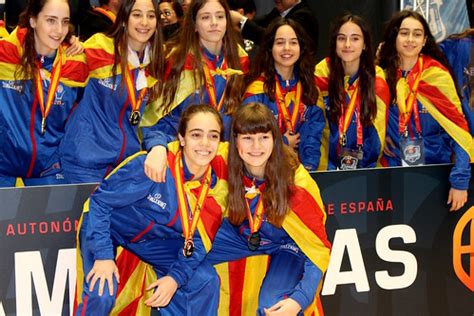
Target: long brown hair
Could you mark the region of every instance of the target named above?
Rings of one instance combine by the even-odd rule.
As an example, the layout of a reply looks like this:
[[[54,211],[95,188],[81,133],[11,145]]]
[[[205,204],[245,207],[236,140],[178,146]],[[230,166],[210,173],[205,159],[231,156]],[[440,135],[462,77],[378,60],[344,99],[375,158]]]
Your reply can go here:
[[[283,144],[281,133],[272,112],[264,105],[260,103],[250,103],[241,107],[234,113],[231,130],[231,135],[229,149],[229,159],[228,163],[229,169],[229,197],[228,202],[230,222],[235,225],[240,225],[246,217],[246,208],[244,186],[242,180],[244,174],[245,166],[243,161],[238,152],[236,141],[238,134],[247,134],[266,133],[271,131],[274,143],[272,152],[267,162],[265,169],[265,187],[262,194],[265,213],[269,221],[275,226],[280,227],[289,209],[290,186],[294,183],[294,173],[299,164],[296,156],[293,151]]]
[[[178,127],[178,134],[184,137],[186,134],[187,127],[189,122],[196,114],[201,113],[209,113],[213,115],[217,122],[220,128],[220,138],[222,141],[224,134],[224,126],[222,118],[219,112],[213,107],[208,104],[193,104],[186,108],[181,115]]]
[[[336,50],[337,40],[340,28],[347,22],[353,23],[360,27],[362,33],[365,46],[361,53],[359,67],[359,86],[361,98],[361,109],[360,118],[363,126],[370,126],[375,118],[377,110],[375,88],[375,67],[370,34],[368,26],[362,18],[358,16],[349,14],[342,17],[336,21],[331,30],[330,39],[329,55],[330,59],[329,65],[330,71],[328,89],[328,97],[330,118],[333,123],[337,123],[341,114],[346,101],[346,95],[344,91],[344,84],[342,78],[344,78],[344,70],[341,58],[337,54]]]
[[[264,91],[271,101],[275,101],[275,86],[276,82],[275,78],[276,70],[272,50],[277,30],[282,26],[287,25],[291,27],[296,34],[300,48],[300,55],[294,66],[294,72],[298,74],[298,78],[302,85],[304,93],[301,100],[307,105],[316,104],[318,97],[318,91],[314,83],[314,66],[315,68],[314,50],[312,46],[312,42],[302,27],[295,20],[283,18],[278,18],[267,28],[258,52],[256,57],[256,61],[247,82],[251,83],[263,74],[264,78]]]
[[[37,74],[36,68],[37,58],[37,53],[35,47],[35,38],[34,34],[35,30],[30,26],[30,18],[37,18],[44,7],[49,0],[29,0],[27,6],[24,11],[20,14],[18,27],[22,28],[26,28],[26,33],[23,46],[23,53],[20,57],[20,63],[15,72],[15,77],[18,81],[19,78],[31,78],[35,81]],[[68,33],[62,43],[68,42],[72,34],[72,26],[71,26]],[[67,3],[71,12],[71,5],[69,0],[62,0]],[[32,85],[32,89],[35,90],[35,85]]]
[[[400,62],[398,52],[396,48],[396,42],[400,27],[402,23],[405,19],[410,17],[420,22],[423,27],[426,41],[420,53],[431,57],[443,65],[450,73],[453,78],[455,78],[447,60],[437,44],[434,37],[431,32],[428,24],[422,15],[414,11],[404,10],[395,14],[388,22],[386,26],[383,38],[383,44],[380,50],[378,64],[385,70],[387,83],[389,87],[392,99],[396,98],[396,92],[397,74]]]
[[[110,30],[108,31],[107,36],[112,37],[114,42],[114,64],[112,69],[114,84],[116,79],[118,65],[120,65],[121,73],[123,74],[127,71],[128,59],[128,31],[127,26],[133,7],[135,4],[136,0],[123,0],[114,23]],[[150,63],[147,67],[148,73],[153,77],[159,81],[153,88],[151,92],[150,99],[155,99],[159,94],[162,88],[163,80],[164,59],[162,34],[159,21],[159,6],[157,0],[149,0],[152,2],[156,15],[156,29],[149,41],[151,45],[150,58]],[[122,77],[122,84],[124,84],[124,78]]]
[[[163,87],[163,101],[164,113],[169,112],[176,95],[181,77],[188,54],[192,55],[191,65],[194,70],[193,75],[194,83],[205,83],[205,76],[203,68],[201,49],[199,39],[199,35],[196,31],[196,19],[198,11],[206,4],[208,0],[194,0],[185,15],[180,35],[178,37],[179,45],[168,45],[174,48],[171,52],[167,62],[169,69],[166,80]],[[231,20],[229,8],[225,0],[218,0],[224,9],[227,23],[226,30],[223,40],[223,50],[228,67],[235,69],[241,70],[241,67],[237,43],[241,42],[233,29]],[[225,92],[225,98],[223,103],[227,114],[232,114],[236,108],[240,105],[244,87],[244,80],[242,75],[233,75],[228,80]],[[202,97],[205,93],[205,85],[202,84],[200,96]]]

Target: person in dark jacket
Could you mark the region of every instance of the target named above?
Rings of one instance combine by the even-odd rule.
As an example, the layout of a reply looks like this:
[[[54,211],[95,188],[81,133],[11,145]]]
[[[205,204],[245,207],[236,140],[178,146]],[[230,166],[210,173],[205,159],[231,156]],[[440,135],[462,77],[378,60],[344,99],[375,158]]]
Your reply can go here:
[[[99,2],[100,6],[94,6],[89,10],[85,13],[85,17],[80,21],[78,28],[78,32],[81,40],[85,41],[93,35],[100,32],[106,32],[110,29],[114,22],[118,11],[121,5],[122,1],[120,0],[100,0]]]
[[[275,4],[275,8],[269,13],[263,16],[260,16],[250,20],[235,11],[232,11],[232,20],[234,24],[240,26],[242,37],[253,41],[258,44],[261,42],[265,28],[271,24],[277,17],[284,17],[300,23],[313,41],[314,47],[317,48],[318,44],[318,21],[305,0],[274,0]]]

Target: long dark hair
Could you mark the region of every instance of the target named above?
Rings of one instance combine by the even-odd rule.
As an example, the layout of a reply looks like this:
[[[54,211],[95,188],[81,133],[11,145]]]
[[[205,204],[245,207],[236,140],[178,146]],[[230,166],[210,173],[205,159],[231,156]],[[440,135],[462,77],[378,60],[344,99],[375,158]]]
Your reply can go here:
[[[437,61],[447,68],[453,78],[454,78],[451,68],[447,60],[437,44],[434,37],[431,32],[428,24],[422,15],[414,11],[404,10],[395,14],[388,22],[386,26],[383,38],[383,44],[380,50],[378,64],[385,70],[387,83],[389,87],[392,99],[396,97],[397,72],[399,67],[400,62],[398,52],[396,48],[396,42],[400,27],[404,19],[411,17],[415,19],[421,23],[423,27],[426,41],[420,53],[429,56]]]
[[[169,72],[163,88],[163,101],[164,113],[169,112],[176,95],[181,77],[188,54],[192,54],[193,58],[191,62],[192,69],[198,71],[193,74],[195,83],[199,82],[206,83],[202,60],[201,49],[199,39],[199,35],[196,31],[196,18],[198,12],[209,0],[194,0],[185,15],[180,35],[177,37],[178,43],[177,45],[170,44],[169,47],[174,47],[167,61],[169,68]],[[225,0],[218,0],[224,9],[227,23],[226,30],[223,40],[223,50],[228,67],[235,69],[241,70],[241,67],[237,43],[241,42],[233,29],[230,14],[229,8]],[[232,114],[235,109],[240,105],[244,87],[244,80],[242,75],[234,75],[229,78],[226,86],[224,103],[225,109],[227,114]],[[204,94],[205,90],[205,83],[201,87],[201,98]]]
[[[123,74],[127,71],[128,59],[128,31],[127,26],[131,13],[132,9],[135,4],[136,0],[123,0],[114,23],[110,30],[108,31],[107,36],[112,37],[114,44],[114,63],[112,70],[114,82],[117,74],[117,68],[120,64],[121,73]],[[150,75],[158,80],[158,82],[153,88],[151,92],[150,99],[155,99],[159,94],[161,90],[163,82],[164,56],[162,47],[163,43],[159,20],[159,8],[157,0],[149,0],[152,2],[156,15],[156,29],[154,34],[150,39],[151,48],[150,55],[150,59],[151,61],[147,68]],[[124,83],[124,79],[122,76],[122,84]]]
[[[340,18],[333,24],[330,35],[329,55],[330,59],[329,65],[330,69],[328,88],[328,97],[330,118],[332,122],[337,123],[341,114],[346,101],[346,96],[344,86],[344,70],[342,60],[337,54],[336,50],[337,40],[340,28],[346,23],[350,22],[356,24],[361,29],[365,46],[361,53],[359,67],[359,88],[361,99],[361,108],[360,119],[363,126],[367,126],[371,125],[376,115],[377,110],[375,88],[375,67],[370,34],[368,26],[362,18],[356,15],[349,14]]]
[[[306,33],[299,23],[291,19],[282,18],[278,18],[267,28],[260,47],[256,57],[256,61],[248,79],[249,84],[263,74],[264,78],[264,91],[271,101],[275,101],[275,86],[276,82],[275,77],[276,72],[272,50],[277,30],[282,26],[287,25],[291,27],[295,32],[300,46],[300,56],[294,66],[294,71],[298,74],[298,78],[302,85],[304,93],[301,100],[307,105],[316,104],[318,96],[318,90],[315,85],[314,80],[314,70],[315,64],[314,53],[311,41]]]
[[[29,0],[27,6],[24,11],[20,14],[18,27],[22,28],[26,28],[26,33],[23,46],[23,53],[20,57],[20,63],[15,72],[15,78],[33,78],[35,81],[37,74],[36,68],[37,58],[37,53],[35,47],[35,39],[34,34],[35,30],[30,26],[30,18],[37,18],[39,14],[49,0]],[[72,34],[72,25],[63,42],[68,42]],[[62,0],[67,3],[71,12],[71,5],[69,0]],[[32,89],[34,89],[35,85],[32,85]]]
[[[237,225],[241,224],[246,217],[246,208],[244,186],[242,182],[245,167],[243,161],[239,155],[236,141],[238,134],[247,134],[266,133],[271,131],[274,141],[273,150],[267,162],[265,169],[265,187],[263,193],[263,204],[265,209],[265,213],[270,222],[276,226],[280,227],[288,211],[289,200],[290,196],[290,187],[294,182],[294,173],[298,165],[298,161],[293,151],[283,144],[281,133],[272,112],[264,105],[260,103],[250,103],[241,107],[234,113],[231,130],[231,135],[229,149],[229,197],[228,201],[229,213],[229,219],[232,224]]]

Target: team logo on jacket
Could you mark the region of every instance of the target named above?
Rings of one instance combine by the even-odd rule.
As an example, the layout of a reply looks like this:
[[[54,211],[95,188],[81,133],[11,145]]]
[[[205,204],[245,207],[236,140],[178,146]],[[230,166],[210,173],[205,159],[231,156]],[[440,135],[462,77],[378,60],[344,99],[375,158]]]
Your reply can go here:
[[[117,88],[118,84],[113,82],[115,81],[111,78],[105,78],[103,79],[99,79],[98,82],[101,85],[107,88],[115,91]]]
[[[167,203],[161,200],[161,194],[157,193],[153,195],[149,194],[147,197],[148,200],[152,203],[157,205],[163,209],[167,206]]]
[[[23,91],[23,86],[19,81],[9,80],[5,80],[7,81],[2,81],[2,88],[7,89],[9,89],[17,91],[18,93],[22,93]]]

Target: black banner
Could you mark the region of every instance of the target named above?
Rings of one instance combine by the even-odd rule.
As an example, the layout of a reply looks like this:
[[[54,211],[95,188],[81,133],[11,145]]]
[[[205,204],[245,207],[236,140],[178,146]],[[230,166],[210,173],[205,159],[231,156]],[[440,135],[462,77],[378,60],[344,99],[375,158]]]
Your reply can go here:
[[[0,288],[0,316],[7,315],[69,315],[73,306],[71,302],[74,294],[76,275],[75,237],[77,222],[82,211],[84,201],[88,198],[95,185],[68,185],[58,186],[0,189],[0,273],[1,277]]]
[[[332,172],[313,174],[320,187],[328,215],[327,232],[333,244],[330,265],[326,275],[322,293],[324,310],[329,315],[474,315],[474,227],[471,223],[474,216],[474,210],[465,211],[474,204],[474,191],[469,189],[469,201],[463,209],[457,212],[450,212],[447,203],[449,187],[448,177],[451,166],[428,166],[428,167],[394,168],[348,172]],[[457,268],[458,277],[454,268],[454,258],[462,263]],[[457,239],[453,239],[456,230],[461,236]]]
[[[448,177],[451,166],[420,167],[317,173],[313,175],[319,184],[328,215],[327,224],[328,235],[333,244],[331,259],[322,291],[323,304],[326,315],[474,315],[474,212],[474,191],[469,189],[469,201],[463,209],[457,212],[450,212],[446,203],[449,189]],[[75,231],[83,203],[95,185],[63,186],[8,189],[0,189],[0,271],[2,278],[0,285],[0,315],[69,315],[72,310],[75,281]]]

